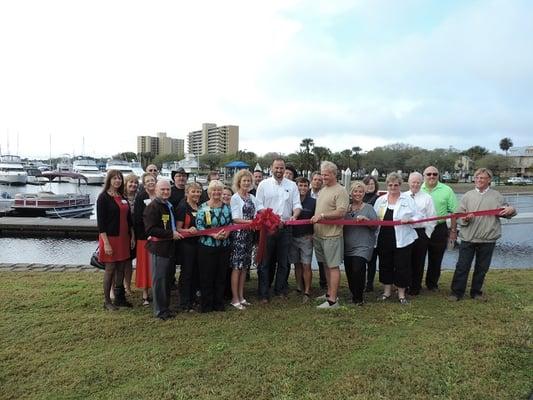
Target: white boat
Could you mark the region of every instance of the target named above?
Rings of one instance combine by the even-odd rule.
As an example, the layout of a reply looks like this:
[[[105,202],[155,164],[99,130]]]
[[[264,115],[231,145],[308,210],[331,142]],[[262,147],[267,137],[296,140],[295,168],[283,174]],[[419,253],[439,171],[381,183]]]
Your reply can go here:
[[[13,185],[25,185],[27,181],[27,174],[23,167],[21,160],[19,156],[9,155],[2,155],[0,158],[0,183],[4,184]]]
[[[144,172],[138,162],[130,162],[122,160],[117,160],[113,159],[108,161],[106,164],[106,171],[112,170],[112,169],[121,171],[124,177],[130,174],[134,174],[140,178]]]
[[[27,174],[27,184],[36,185],[43,185],[47,183],[48,182],[48,178],[42,176],[42,171],[36,167],[34,166],[24,166],[24,168]]]
[[[97,166],[95,161],[90,159],[78,159],[73,162],[73,172],[83,175],[86,179],[87,184],[92,185],[102,185],[105,181],[105,174],[99,170]],[[71,183],[76,183],[78,180],[71,178]]]
[[[43,216],[52,218],[73,217],[83,217],[91,215],[93,211],[93,204],[91,204],[89,194],[82,194],[82,192],[62,194],[56,194],[51,191],[43,191],[36,193],[20,193],[16,194],[12,207],[19,216]],[[85,180],[85,176],[70,172],[47,171],[41,174],[51,182],[57,178],[62,178],[62,181],[70,180],[74,178],[78,181]]]

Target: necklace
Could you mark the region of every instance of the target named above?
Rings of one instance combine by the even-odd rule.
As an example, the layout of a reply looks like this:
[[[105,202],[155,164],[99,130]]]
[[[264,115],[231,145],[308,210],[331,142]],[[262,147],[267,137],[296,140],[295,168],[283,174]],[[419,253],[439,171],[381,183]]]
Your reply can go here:
[[[351,208],[352,211],[359,211],[364,207],[364,203],[362,202],[358,205],[357,205],[354,203],[352,203]]]

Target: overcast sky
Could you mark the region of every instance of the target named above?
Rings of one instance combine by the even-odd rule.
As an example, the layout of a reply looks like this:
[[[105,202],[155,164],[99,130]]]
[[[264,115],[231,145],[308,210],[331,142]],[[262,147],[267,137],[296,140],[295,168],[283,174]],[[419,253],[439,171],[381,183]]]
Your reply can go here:
[[[260,154],[270,151],[295,152],[302,138],[313,137],[315,144],[337,150],[359,146],[365,151],[384,144],[401,142],[428,148],[453,146],[462,150],[477,144],[498,151],[500,138],[511,137],[516,146],[533,145],[533,2],[516,0],[450,1],[441,0],[263,1],[134,1],[19,0],[0,2],[0,142],[2,154],[9,150],[22,156],[48,157],[51,148],[52,155],[81,153],[83,140],[85,155],[102,156],[124,151],[136,151],[136,136],[167,132],[169,136],[185,139],[188,131],[200,129],[202,122],[240,125],[240,148]]]

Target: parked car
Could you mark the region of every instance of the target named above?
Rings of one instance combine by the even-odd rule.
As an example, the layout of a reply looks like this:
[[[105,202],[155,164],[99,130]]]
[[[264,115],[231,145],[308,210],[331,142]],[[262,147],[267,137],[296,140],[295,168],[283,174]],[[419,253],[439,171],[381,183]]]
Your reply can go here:
[[[528,183],[526,179],[522,177],[510,177],[509,179],[508,177],[507,183],[513,185],[525,185]]]

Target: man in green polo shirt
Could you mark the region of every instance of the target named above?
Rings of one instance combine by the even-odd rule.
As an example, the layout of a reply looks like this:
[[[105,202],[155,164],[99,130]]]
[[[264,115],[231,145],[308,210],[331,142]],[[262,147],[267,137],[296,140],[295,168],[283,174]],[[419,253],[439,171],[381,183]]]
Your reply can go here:
[[[438,282],[440,277],[442,260],[449,240],[457,240],[457,223],[455,219],[451,219],[451,226],[449,231],[445,220],[439,220],[432,234],[428,244],[428,265],[425,283],[429,291],[436,291],[438,288]],[[455,194],[449,186],[439,182],[439,172],[437,168],[433,166],[429,166],[424,171],[424,182],[421,189],[432,197],[437,216],[442,216],[456,212],[458,205],[457,199]]]

